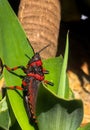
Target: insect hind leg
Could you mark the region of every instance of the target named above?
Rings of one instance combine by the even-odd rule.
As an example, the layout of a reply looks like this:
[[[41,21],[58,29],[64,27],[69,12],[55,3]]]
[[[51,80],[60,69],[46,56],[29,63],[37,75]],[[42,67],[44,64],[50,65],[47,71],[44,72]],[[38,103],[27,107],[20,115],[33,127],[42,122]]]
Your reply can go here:
[[[19,91],[16,90],[20,90],[23,91],[23,88],[19,86],[11,86],[9,87],[3,87],[2,90],[2,98],[4,98],[6,94],[7,90],[14,90],[19,94],[21,98],[23,98],[21,94],[20,95]]]
[[[46,84],[50,84],[48,85],[54,86],[54,83],[51,82],[47,80],[44,80],[45,85]]]
[[[7,71],[16,76],[22,79],[24,78],[24,76],[16,74],[15,72],[12,72],[20,68],[21,69],[25,72],[26,68],[23,66],[18,66],[11,68],[4,64],[3,67],[5,67]]]
[[[18,66],[11,68],[4,64],[3,67],[5,67],[8,71],[12,72],[10,71],[14,71],[18,69],[22,69],[24,71],[27,69],[23,66]]]

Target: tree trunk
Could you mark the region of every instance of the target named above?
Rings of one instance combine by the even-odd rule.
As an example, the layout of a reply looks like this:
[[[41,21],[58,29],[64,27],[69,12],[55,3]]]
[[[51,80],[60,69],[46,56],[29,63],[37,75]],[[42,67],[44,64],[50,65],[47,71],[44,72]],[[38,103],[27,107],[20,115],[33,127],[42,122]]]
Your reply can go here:
[[[24,28],[28,38],[29,39],[31,44],[35,51],[36,52],[37,52],[45,46],[49,44],[51,45],[43,51],[41,55],[43,58],[54,57],[56,54],[58,41],[58,37],[60,21],[61,17],[60,12],[61,14],[60,8],[60,4],[59,0],[21,0],[18,16]]]

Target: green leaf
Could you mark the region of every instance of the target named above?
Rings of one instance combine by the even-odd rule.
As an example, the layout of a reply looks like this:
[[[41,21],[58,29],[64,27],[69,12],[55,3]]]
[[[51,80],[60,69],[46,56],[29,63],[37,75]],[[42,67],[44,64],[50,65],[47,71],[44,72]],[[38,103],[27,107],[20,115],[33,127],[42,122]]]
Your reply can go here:
[[[81,100],[70,100],[71,96],[72,98],[72,93],[69,87],[68,79],[66,75],[66,71],[68,55],[68,42],[67,42],[65,54],[64,59],[61,56],[56,58],[49,59],[44,62],[44,65],[47,70],[50,70],[50,74],[48,75],[46,75],[46,79],[50,79],[48,80],[54,83],[54,85],[53,87],[49,86],[46,86],[49,88],[44,87],[41,85],[39,89],[38,94],[36,112],[37,117],[38,121],[38,124],[39,130],[47,130],[45,129],[52,130],[75,130],[79,127],[83,117],[83,105]],[[62,81],[62,86],[60,86],[60,85]],[[68,100],[65,99],[67,98]],[[61,89],[61,93],[60,91]],[[62,70],[63,69],[65,70]],[[64,82],[66,83],[63,83]],[[63,88],[60,88],[61,87]]]
[[[51,90],[55,93],[57,94],[58,88],[60,77],[61,70],[62,66],[63,60],[62,56],[59,56],[59,57],[47,59],[48,60],[43,61],[43,67],[50,72],[48,73],[50,74],[45,75],[45,79],[50,81],[51,82],[55,83],[54,84],[54,86],[47,85],[49,86],[47,87],[51,89],[49,90]]]
[[[89,123],[83,127],[78,128],[77,130],[90,130],[90,123]]]
[[[66,73],[67,66],[68,58],[68,50],[69,46],[68,48],[69,44],[68,46],[69,42],[68,34],[67,32],[66,45],[66,46],[64,58],[61,70],[60,78],[59,83],[57,95],[60,97],[65,98],[69,98],[69,87],[65,84],[67,83],[66,80],[67,80]]]
[[[28,60],[29,59],[25,57],[25,54],[29,55],[31,57],[33,55],[33,51],[29,44],[25,34],[16,16],[9,5],[7,1],[8,0],[0,0],[0,56],[3,61],[3,63],[9,66],[9,67],[13,67],[19,65],[26,65]],[[23,130],[34,130],[34,129],[29,123],[26,112],[24,107],[23,100],[16,92],[9,90],[8,91],[8,95],[10,102],[12,108],[19,124]],[[7,86],[20,85],[21,87],[21,79],[18,78],[8,72],[6,71],[8,70],[4,70],[4,75],[5,81]],[[22,72],[18,70],[16,73],[24,74]]]
[[[37,105],[37,110],[36,108],[38,123],[39,130],[75,130],[79,127],[82,120],[83,114],[83,105],[81,100],[65,100],[58,97],[53,93],[46,88],[41,85],[39,88],[38,94]]]
[[[51,88],[51,86],[48,86],[50,89],[51,90],[57,94],[55,95],[58,95],[60,97],[69,99],[74,97],[74,96],[70,88],[69,89],[69,85],[68,78],[66,73],[68,58],[68,45],[69,47],[68,43],[69,45],[68,36],[68,32],[67,34],[66,43],[66,47],[65,51],[64,60],[62,56],[54,58],[49,59],[44,61],[44,68],[47,68],[45,69],[50,70],[50,74],[46,75],[46,80],[47,78],[52,82],[54,82],[54,87]]]
[[[9,130],[10,123],[10,119],[9,115],[8,108],[6,100],[6,98],[5,98],[1,101],[0,102],[0,127],[6,130]]]

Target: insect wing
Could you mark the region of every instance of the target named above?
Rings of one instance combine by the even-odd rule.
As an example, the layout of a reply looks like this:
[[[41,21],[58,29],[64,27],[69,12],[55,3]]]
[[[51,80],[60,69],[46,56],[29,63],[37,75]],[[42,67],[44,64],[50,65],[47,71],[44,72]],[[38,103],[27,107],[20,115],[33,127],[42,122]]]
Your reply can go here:
[[[41,81],[34,79],[36,78],[31,77],[30,80],[30,82],[28,84],[28,90],[26,95],[24,94],[25,95],[24,98],[25,105],[27,113],[28,116],[30,120],[33,119],[34,121],[36,117],[35,117],[36,103],[38,91],[39,86],[40,82]]]

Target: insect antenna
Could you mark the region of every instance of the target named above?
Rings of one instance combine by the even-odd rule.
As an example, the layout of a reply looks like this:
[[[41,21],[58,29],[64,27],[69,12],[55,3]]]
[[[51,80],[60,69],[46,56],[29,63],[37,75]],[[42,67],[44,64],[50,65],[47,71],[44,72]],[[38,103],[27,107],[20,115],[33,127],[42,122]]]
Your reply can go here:
[[[36,53],[40,53],[49,46],[51,45],[49,44],[44,47],[39,51]],[[31,59],[26,53],[25,55],[30,61]]]
[[[49,46],[51,45],[49,44],[47,45],[41,49],[38,53],[40,53]]]

